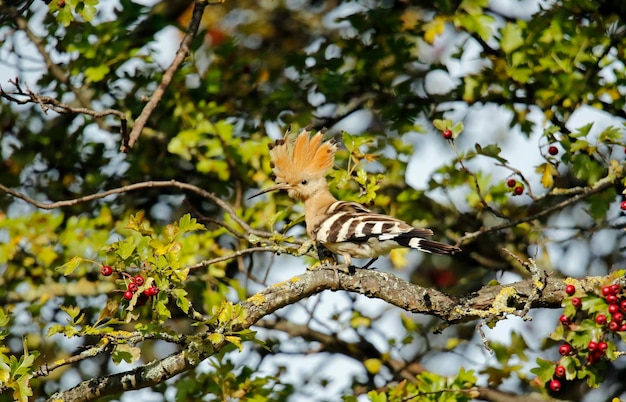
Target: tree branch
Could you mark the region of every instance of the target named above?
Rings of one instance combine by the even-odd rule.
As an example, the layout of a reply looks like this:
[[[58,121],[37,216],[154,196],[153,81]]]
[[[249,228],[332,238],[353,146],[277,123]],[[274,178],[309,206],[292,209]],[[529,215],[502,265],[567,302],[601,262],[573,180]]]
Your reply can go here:
[[[108,109],[101,111],[97,111],[84,107],[77,108],[63,103],[56,99],[48,96],[43,96],[35,93],[28,88],[24,91],[21,87],[17,78],[13,80],[8,81],[17,88],[15,93],[7,93],[0,85],[0,96],[10,101],[20,105],[31,103],[39,105],[45,115],[49,109],[61,114],[84,114],[89,115],[97,119],[110,115],[114,115],[120,118],[120,131],[123,137],[127,136],[127,119],[124,113],[115,109]],[[14,96],[26,96],[26,99],[19,99]]]
[[[189,47],[192,41],[196,37],[205,8],[209,4],[207,0],[195,0],[192,17],[187,30],[183,38],[173,61],[163,75],[160,83],[148,102],[145,106],[140,115],[136,120],[129,136],[123,138],[123,142],[121,148],[121,152],[126,152],[134,146],[150,116],[160,101],[167,88],[171,82],[175,73],[178,69],[189,52]]]
[[[41,209],[49,210],[67,207],[104,198],[111,195],[151,188],[160,188],[171,187],[192,192],[204,198],[209,200],[225,211],[230,214],[232,219],[243,228],[246,232],[262,237],[266,234],[266,232],[253,229],[242,219],[237,214],[233,207],[227,202],[221,199],[214,194],[194,185],[174,180],[168,181],[152,181],[136,183],[129,185],[73,199],[47,203],[40,202],[22,193],[0,184],[0,190]]]
[[[553,189],[548,195],[576,194],[570,198],[542,210],[537,213],[511,222],[507,222],[489,227],[484,227],[474,232],[467,233],[456,241],[456,245],[459,245],[466,240],[472,239],[484,234],[505,229],[540,218],[554,212],[565,208],[570,205],[572,205],[587,197],[605,190],[612,187],[626,175],[626,161],[619,164],[611,165],[607,176],[599,180],[591,186],[582,189],[578,188],[565,190]]]
[[[504,318],[523,309],[527,300],[533,296],[534,281],[530,280],[504,285],[485,287],[461,300],[434,289],[425,288],[405,281],[392,274],[373,270],[357,270],[352,274],[325,269],[308,272],[269,287],[239,304],[248,312],[244,322],[233,327],[231,331],[236,332],[249,328],[261,319],[279,309],[326,290],[343,290],[386,301],[407,311],[435,316],[450,324],[466,322],[481,318],[492,317]],[[81,382],[74,388],[54,394],[48,401],[63,400],[67,402],[89,401],[96,398],[155,385],[192,368],[224,347],[224,343],[211,348],[207,342],[189,342],[179,352],[128,371]],[[558,308],[565,296],[563,279],[547,278],[545,290],[531,303],[533,308],[543,307]],[[597,285],[598,277],[577,280],[576,287],[584,291],[591,291]]]

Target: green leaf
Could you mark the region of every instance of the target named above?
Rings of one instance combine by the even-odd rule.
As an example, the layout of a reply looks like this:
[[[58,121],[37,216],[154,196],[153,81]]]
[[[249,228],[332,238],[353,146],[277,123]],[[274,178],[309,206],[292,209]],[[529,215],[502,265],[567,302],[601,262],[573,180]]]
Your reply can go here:
[[[159,317],[159,321],[162,322],[170,318],[171,318],[171,313],[166,304],[164,301],[159,299],[159,300],[155,305],[156,310]]]
[[[59,267],[57,268],[64,270],[64,276],[67,276],[71,274],[80,264],[84,259],[78,256],[74,256],[72,259]]]
[[[62,305],[58,307],[63,311],[70,316],[70,322],[76,322],[76,319],[80,313],[80,308],[76,306],[64,306]]]
[[[487,156],[497,160],[504,164],[508,163],[506,159],[500,156],[501,148],[495,144],[491,144],[483,148],[480,144],[476,143],[475,146],[476,152],[481,155]]]
[[[30,396],[34,396],[32,390],[30,386],[30,379],[32,375],[22,376],[16,381],[18,388],[14,388],[13,396],[15,401],[20,402],[28,402]]]
[[[116,346],[112,354],[112,359],[115,364],[119,364],[123,361],[127,363],[133,363],[139,359],[141,355],[141,351],[139,347],[135,347],[127,344],[121,344]]]
[[[507,54],[509,54],[513,51],[517,49],[524,43],[524,39],[522,35],[522,29],[518,23],[507,22],[505,26],[502,31],[502,37],[500,41],[500,45],[502,50]]]
[[[440,131],[443,131],[447,129],[450,129],[452,125],[452,121],[448,119],[443,120],[439,119],[435,119],[434,121],[433,119],[433,124],[436,129]]]
[[[176,304],[180,307],[182,311],[186,314],[189,312],[190,303],[186,296],[187,292],[183,289],[174,289],[170,292],[175,296],[176,300]]]
[[[79,12],[79,13],[83,18],[86,22],[88,22],[92,21],[95,15],[96,11],[96,7],[94,6],[98,4],[98,0],[85,0],[85,1],[81,3],[85,5],[84,6]]]
[[[386,402],[388,401],[387,396],[385,393],[379,393],[375,391],[368,391],[367,395],[371,402]]]
[[[66,6],[66,7],[59,9],[59,13],[57,15],[57,21],[66,27],[74,20],[74,16],[70,8]]]
[[[543,358],[537,358],[537,367],[531,369],[530,371],[537,376],[542,384],[552,379],[556,365],[554,362],[542,359]]]
[[[103,64],[96,67],[89,67],[84,70],[84,74],[88,81],[95,82],[99,82],[103,80],[110,72],[110,68],[106,65]]]
[[[125,240],[118,242],[118,246],[117,253],[120,257],[121,259],[125,260],[129,258],[133,253],[135,251],[136,247],[134,240],[131,236],[125,239]]]
[[[193,231],[202,230],[206,230],[205,226],[201,224],[197,223],[197,218],[192,218],[190,214],[185,214],[179,219],[178,226],[180,230],[184,233]]]

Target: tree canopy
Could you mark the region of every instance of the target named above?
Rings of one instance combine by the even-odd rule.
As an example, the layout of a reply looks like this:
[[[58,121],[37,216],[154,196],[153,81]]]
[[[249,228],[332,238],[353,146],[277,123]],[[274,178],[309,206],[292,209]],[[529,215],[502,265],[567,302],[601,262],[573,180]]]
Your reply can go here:
[[[17,0],[0,5],[0,400],[153,400],[536,401],[555,399],[594,401],[625,397],[626,309],[625,251],[626,115],[626,5],[618,1],[473,0],[420,2],[396,1],[188,1]],[[340,273],[320,266],[314,244],[305,235],[302,205],[279,193],[247,199],[272,183],[268,146],[290,126],[297,130],[311,124],[342,144],[328,178],[334,196],[433,230],[436,240],[462,247],[461,254],[442,257],[398,249],[369,268]]]

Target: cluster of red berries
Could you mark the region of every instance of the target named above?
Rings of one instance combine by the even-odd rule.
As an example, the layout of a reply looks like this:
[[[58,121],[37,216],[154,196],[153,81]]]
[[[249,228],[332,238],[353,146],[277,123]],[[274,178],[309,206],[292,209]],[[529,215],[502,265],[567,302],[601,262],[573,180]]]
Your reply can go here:
[[[585,347],[580,348],[576,348],[566,342],[559,347],[559,354],[562,356],[578,355],[578,357],[586,357],[587,365],[592,365],[598,363],[604,358],[609,347],[609,343],[604,339],[607,334],[618,332],[626,332],[626,323],[625,319],[626,311],[626,295],[621,294],[621,287],[617,284],[613,284],[602,287],[601,294],[608,305],[608,315],[601,312],[596,315],[594,320],[596,325],[603,329],[598,339],[589,341]],[[562,382],[566,373],[566,369],[563,365],[557,364],[552,380],[548,384],[550,390],[557,392],[561,390]],[[578,312],[584,302],[580,297],[575,296],[576,290],[575,285],[568,285],[564,288],[567,295],[572,296],[570,301],[572,305]],[[560,321],[563,326],[568,327],[574,325],[574,329],[577,324],[573,322],[571,317],[564,314],[560,316]]]
[[[512,178],[509,178],[506,183],[506,184],[509,188],[513,188],[513,191],[514,195],[519,195],[523,194],[524,189],[523,185],[519,184],[518,184],[516,180]]]
[[[140,275],[134,277],[128,274],[124,273],[122,274],[130,279],[126,290],[123,294],[123,298],[126,300],[131,300],[133,296],[145,282],[145,279]],[[159,289],[154,284],[151,286],[144,290],[139,296],[137,300],[137,304],[140,305],[144,304],[149,298],[155,296],[159,293]],[[108,265],[103,265],[100,270],[100,273],[104,276],[109,276],[113,274],[113,268]]]

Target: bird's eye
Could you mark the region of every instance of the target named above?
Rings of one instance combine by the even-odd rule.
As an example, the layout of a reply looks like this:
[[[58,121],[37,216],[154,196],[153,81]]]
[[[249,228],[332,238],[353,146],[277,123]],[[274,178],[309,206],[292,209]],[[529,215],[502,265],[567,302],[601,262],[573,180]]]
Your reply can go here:
[[[305,185],[309,182],[305,179],[303,179],[301,182],[302,185]]]

